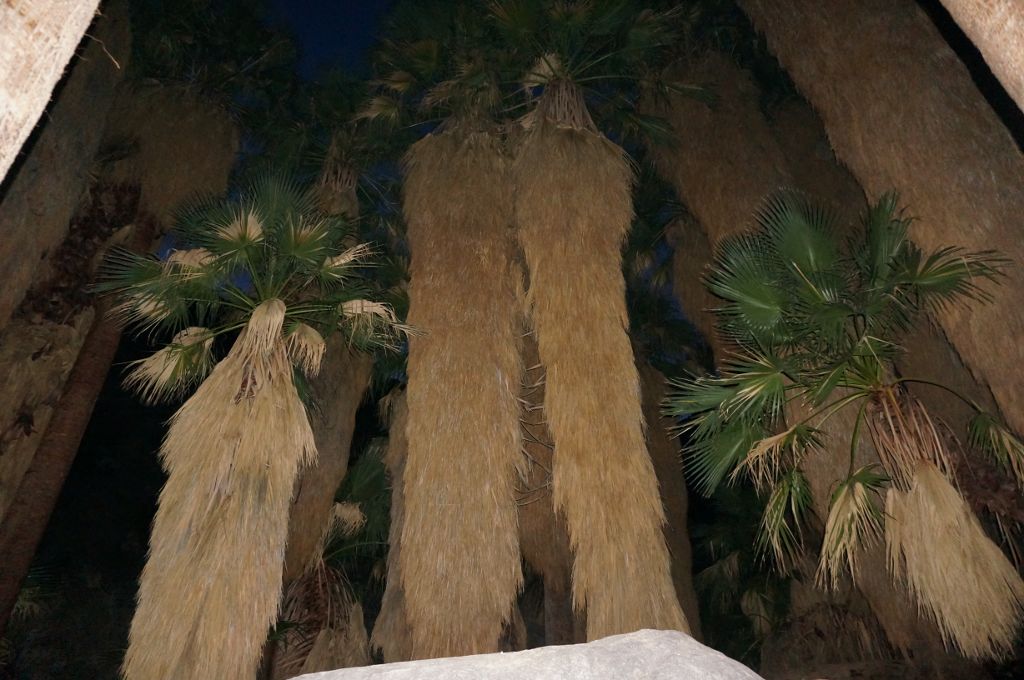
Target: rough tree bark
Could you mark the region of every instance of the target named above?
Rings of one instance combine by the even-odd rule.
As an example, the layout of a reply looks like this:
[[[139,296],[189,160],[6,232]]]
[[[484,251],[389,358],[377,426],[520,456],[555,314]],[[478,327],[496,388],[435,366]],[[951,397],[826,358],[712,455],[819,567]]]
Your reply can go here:
[[[942,0],[942,3],[953,18],[979,50],[992,71],[1000,81],[1017,104],[1024,111],[1024,4],[1017,0]]]
[[[131,51],[128,4],[120,0],[107,3],[103,17],[95,22],[59,91],[18,162],[12,165],[0,191],[0,279],[4,283],[0,296],[0,329],[5,326],[31,286],[42,278],[52,266],[53,254],[68,235],[69,224],[93,177],[93,161],[102,143],[112,104]],[[17,74],[4,63],[14,53],[3,36],[8,28],[6,15],[11,3],[0,3],[0,146],[5,145],[4,118],[12,93],[5,92],[4,78]],[[34,4],[30,2],[15,2],[15,6]],[[59,3],[39,2],[41,6]],[[22,94],[15,90],[13,100]],[[133,184],[136,178],[123,178]]]
[[[14,0],[0,4],[0,130],[0,182],[4,178],[14,159],[42,114],[56,85],[93,17],[99,0]]]
[[[673,287],[687,314],[707,340],[718,362],[727,356],[727,348],[715,331],[714,298],[700,280],[716,246],[724,238],[742,232],[751,226],[754,212],[767,194],[791,182],[784,159],[758,107],[756,88],[724,55],[710,54],[679,67],[694,82],[715,82],[718,101],[713,109],[700,102],[678,98],[665,110],[659,112],[669,120],[677,132],[678,145],[652,149],[657,169],[673,186],[703,229],[681,222],[674,224],[668,234],[674,245]]]
[[[926,251],[953,244],[972,250],[997,249],[1017,263],[1024,261],[1024,245],[1018,220],[1024,212],[1024,161],[1009,133],[975,87],[967,71],[920,7],[911,0],[835,0],[826,4],[811,0],[740,0],[743,7],[798,86],[821,115],[836,154],[849,167],[872,199],[894,187],[919,221],[910,234]],[[1019,432],[1024,430],[1024,393],[1018,368],[1024,361],[1024,345],[1017,340],[1024,331],[1024,309],[1017,302],[1024,294],[1024,279],[1018,266],[995,292],[994,304],[952,307],[939,315],[942,328],[974,376],[989,387],[1006,420]]]
[[[0,528],[0,602],[0,637],[2,637],[16,599],[75,457],[118,347],[121,331],[119,324],[108,316],[109,302],[102,299],[97,305],[94,324],[84,343],[55,409],[56,415],[40,442],[37,452],[25,473],[11,503],[11,509]],[[148,248],[153,238],[152,229],[143,227],[149,222],[140,222],[131,238],[131,247],[138,252]]]
[[[702,640],[698,601],[693,578],[692,548],[687,527],[688,507],[688,494],[677,443],[669,433],[671,422],[661,414],[661,403],[665,393],[665,377],[643,359],[637,362],[640,378],[648,448],[658,479],[661,498],[666,511],[666,523],[663,530],[671,558],[671,572],[676,594],[690,627],[690,635],[698,641]]]

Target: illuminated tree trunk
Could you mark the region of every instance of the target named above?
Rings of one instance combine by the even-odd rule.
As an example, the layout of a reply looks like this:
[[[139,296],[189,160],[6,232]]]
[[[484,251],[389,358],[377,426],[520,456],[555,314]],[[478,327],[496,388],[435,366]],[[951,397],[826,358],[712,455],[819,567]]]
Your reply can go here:
[[[0,182],[4,178],[18,152],[39,119],[76,48],[96,12],[99,0],[14,0],[0,4],[0,126]]]
[[[391,485],[390,528],[389,526],[386,584],[379,614],[375,622],[370,641],[372,649],[380,651],[386,663],[410,660],[412,656],[411,639],[405,604],[405,596],[401,576],[401,537],[404,524],[404,473],[408,452],[408,442],[406,436],[408,412],[404,393],[397,393],[390,409],[388,447],[384,459]]]
[[[764,197],[790,181],[784,159],[759,109],[755,85],[722,55],[710,54],[684,67],[685,77],[694,82],[715,81],[718,100],[714,108],[692,99],[676,98],[663,113],[677,131],[678,146],[652,148],[658,172],[670,182],[703,229],[692,229],[694,225],[676,222],[669,235],[674,244],[673,285],[686,313],[708,341],[718,362],[728,357],[729,348],[715,330],[715,299],[702,283],[703,272],[720,240],[745,231],[752,225],[753,216]]]
[[[499,137],[488,130],[470,128],[469,122],[451,122],[446,131],[431,135],[416,143],[407,154],[404,205],[411,255],[408,323],[423,333],[409,339],[407,406],[408,457],[404,474],[405,511],[399,563],[414,658],[454,656],[497,651],[503,626],[509,619],[522,580],[514,487],[516,469],[521,463],[518,397],[520,374],[516,297],[518,269],[512,264],[512,187]]]
[[[318,452],[317,462],[300,472],[290,506],[288,544],[285,557],[284,580],[286,584],[297,578],[316,561],[322,541],[331,520],[335,495],[347,472],[356,415],[370,382],[373,357],[351,350],[345,338],[337,334],[329,340],[321,369],[311,384],[316,411],[311,421]],[[357,188],[358,172],[340,158],[340,149],[332,143],[316,188],[316,198],[322,210],[329,215],[341,215],[355,220],[359,214]]]
[[[962,29],[979,50],[994,73],[1020,108],[1024,110],[1024,35],[1024,5],[1018,0],[942,0],[943,4]]]
[[[1024,261],[1024,239],[1020,238],[1019,216],[1024,213],[1024,161],[1012,138],[972,82],[969,74],[920,7],[911,0],[837,0],[823,4],[814,0],[740,0],[742,5],[798,86],[821,115],[836,154],[849,167],[872,199],[894,187],[920,223],[910,234],[927,251],[956,243],[968,250],[996,249],[1017,262]],[[948,308],[938,315],[943,329],[973,375],[990,389],[1005,418],[1019,432],[1024,430],[1024,395],[1018,369],[1024,361],[1024,310],[1018,302],[1024,295],[1024,282],[1018,266],[995,292],[995,303]]]

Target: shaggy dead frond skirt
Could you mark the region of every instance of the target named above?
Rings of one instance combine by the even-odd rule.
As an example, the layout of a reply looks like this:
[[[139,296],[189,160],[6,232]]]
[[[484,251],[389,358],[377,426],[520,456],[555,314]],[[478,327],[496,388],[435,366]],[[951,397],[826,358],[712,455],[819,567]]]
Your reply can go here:
[[[123,675],[128,680],[174,678],[180,680],[252,680],[269,627],[275,623],[279,601],[290,497],[299,468],[314,459],[316,450],[306,414],[292,381],[292,370],[281,335],[284,306],[276,301],[267,314],[260,306],[230,352],[174,416],[160,453],[169,477],[161,493],[150,542],[150,553],[141,577],[137,607],[131,628]]]
[[[507,162],[497,138],[489,133],[454,129],[422,139],[408,152],[404,204],[411,254],[409,323],[424,333],[409,341],[407,405],[408,458],[404,478],[405,516],[401,539],[400,568],[414,659],[496,652],[503,624],[508,618],[522,580],[513,483],[521,456],[517,398],[520,374],[515,302],[517,286],[511,256],[511,189]]]
[[[529,298],[543,363],[547,371],[545,408],[555,444],[553,487],[555,503],[566,517],[575,558],[573,568],[574,606],[587,612],[588,640],[645,628],[688,630],[671,581],[668,553],[662,533],[664,517],[654,470],[646,448],[638,377],[627,332],[628,326],[620,250],[632,217],[632,171],[622,150],[597,133],[555,126],[541,118],[524,137],[514,163],[517,225],[530,276]]]

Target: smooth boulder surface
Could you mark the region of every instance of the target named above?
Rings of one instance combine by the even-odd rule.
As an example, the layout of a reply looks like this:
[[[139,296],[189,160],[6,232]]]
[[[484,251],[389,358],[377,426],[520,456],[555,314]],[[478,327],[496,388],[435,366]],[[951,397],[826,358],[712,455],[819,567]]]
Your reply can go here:
[[[297,680],[477,680],[484,677],[493,680],[755,680],[762,678],[741,664],[679,632],[671,631],[642,630],[634,633],[609,637],[586,644],[547,647],[512,653],[501,653],[397,663],[337,670],[300,676]]]

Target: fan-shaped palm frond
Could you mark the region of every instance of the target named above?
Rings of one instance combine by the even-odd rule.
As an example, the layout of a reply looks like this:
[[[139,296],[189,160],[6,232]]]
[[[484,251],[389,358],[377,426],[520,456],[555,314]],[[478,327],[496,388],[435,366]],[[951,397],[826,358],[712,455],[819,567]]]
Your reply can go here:
[[[280,299],[286,304],[285,322],[292,359],[306,372],[315,372],[324,337],[341,329],[360,347],[395,346],[405,329],[387,304],[368,299],[370,292],[364,274],[374,250],[366,244],[354,243],[354,226],[344,218],[319,212],[312,189],[288,176],[268,174],[255,177],[237,196],[220,200],[202,199],[179,210],[174,233],[180,245],[188,246],[171,252],[164,261],[119,250],[108,256],[99,290],[116,295],[115,315],[137,330],[181,330],[174,341],[151,358],[136,362],[126,384],[139,389],[148,401],[174,396],[204,377],[212,365],[211,347],[216,336],[238,330],[252,311],[267,299]],[[195,330],[202,325],[202,342]]]
[[[926,254],[908,240],[910,221],[899,211],[897,195],[886,194],[866,213],[860,235],[842,247],[836,237],[838,217],[798,193],[786,190],[768,198],[756,215],[757,230],[728,240],[719,249],[705,283],[725,303],[717,311],[723,330],[740,349],[736,358],[723,364],[719,375],[678,381],[665,401],[668,413],[684,419],[688,470],[699,489],[710,493],[721,480],[747,473],[767,498],[758,545],[785,569],[802,549],[800,522],[811,501],[800,465],[820,444],[817,428],[843,409],[858,408],[852,439],[850,477],[837,481],[819,562],[817,582],[836,588],[843,570],[855,571],[858,552],[881,532],[882,514],[875,499],[882,491],[919,500],[914,513],[927,508],[922,496],[919,473],[926,468],[952,478],[956,438],[906,391],[905,384],[931,381],[899,376],[894,363],[908,349],[900,345],[898,335],[929,309],[989,300],[986,284],[997,282],[1008,262],[994,252],[967,253],[951,246]],[[931,601],[940,591],[916,546],[906,570],[925,584],[915,591],[923,606],[934,613],[947,636],[972,653],[992,653],[1018,625],[1005,619],[1007,608],[997,609],[999,621],[982,621],[978,610],[955,610]],[[979,412],[970,425],[970,443],[993,454],[1017,480],[1024,469],[1024,445],[1004,426],[967,398],[963,401]],[[977,572],[987,588],[1006,596],[1024,583],[1000,584],[1006,573],[1002,562],[983,569],[963,554],[963,569]],[[866,426],[885,473],[866,467],[854,471],[852,462],[862,424]],[[995,631],[982,645],[971,632],[971,627]],[[970,539],[998,552],[982,534]]]

